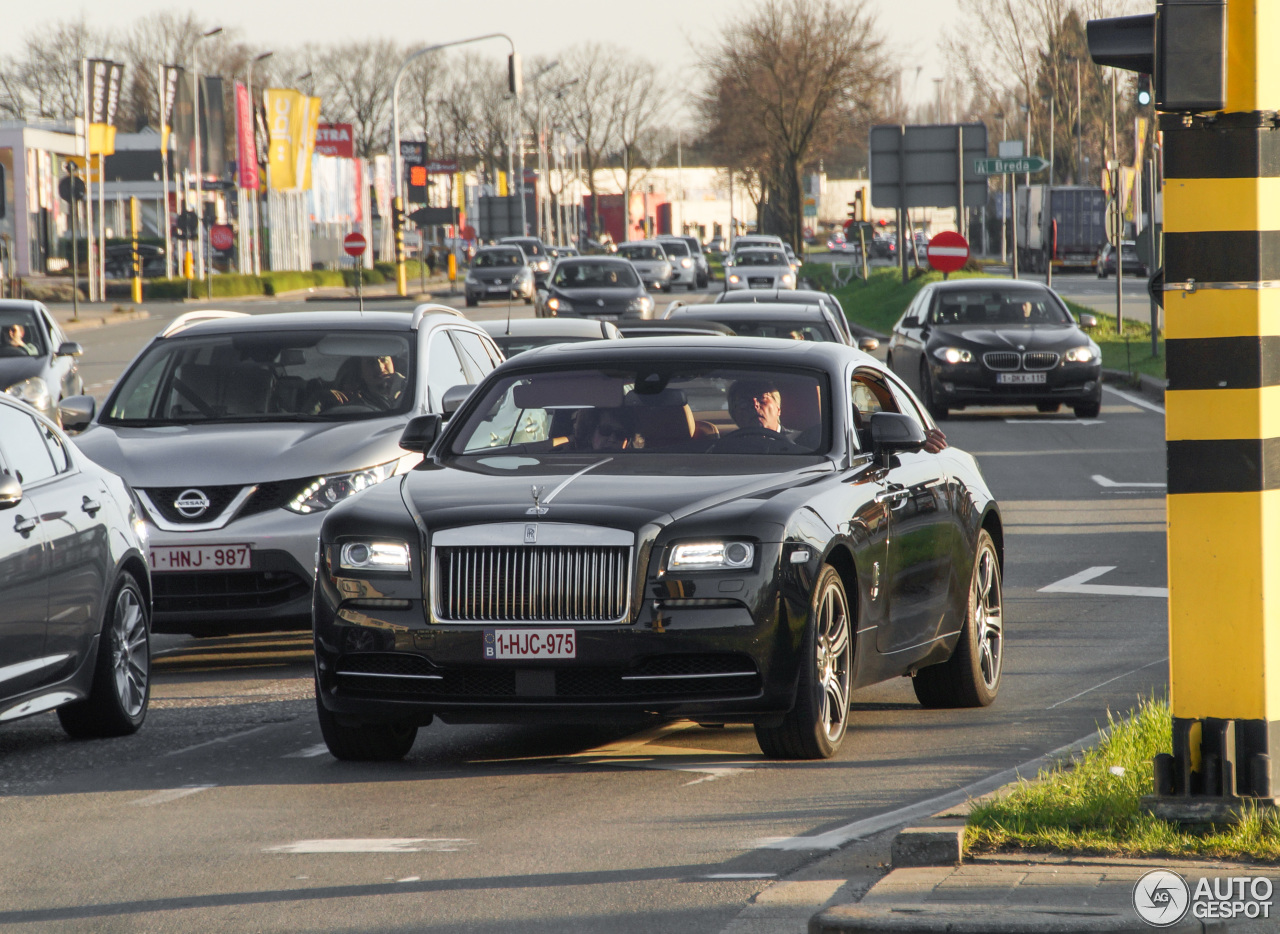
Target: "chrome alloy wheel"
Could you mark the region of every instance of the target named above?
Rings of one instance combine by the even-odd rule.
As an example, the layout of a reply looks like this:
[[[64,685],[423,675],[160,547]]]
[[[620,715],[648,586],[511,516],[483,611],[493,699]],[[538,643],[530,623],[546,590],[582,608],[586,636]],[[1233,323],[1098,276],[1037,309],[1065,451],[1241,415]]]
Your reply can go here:
[[[971,585],[970,600],[971,611],[974,616],[974,628],[978,649],[978,659],[981,676],[988,690],[994,691],[999,683],[1003,656],[1003,631],[1002,592],[998,561],[992,548],[984,547],[979,554]]]
[[[129,717],[136,717],[142,710],[146,702],[149,673],[149,642],[145,615],[136,593],[131,587],[122,587],[117,596],[110,638],[111,665],[116,691],[121,707]]]
[[[848,712],[851,672],[852,648],[847,600],[842,588],[829,585],[823,593],[815,621],[817,626],[815,672],[822,694],[820,715],[822,728],[830,742],[839,742],[845,731]]]

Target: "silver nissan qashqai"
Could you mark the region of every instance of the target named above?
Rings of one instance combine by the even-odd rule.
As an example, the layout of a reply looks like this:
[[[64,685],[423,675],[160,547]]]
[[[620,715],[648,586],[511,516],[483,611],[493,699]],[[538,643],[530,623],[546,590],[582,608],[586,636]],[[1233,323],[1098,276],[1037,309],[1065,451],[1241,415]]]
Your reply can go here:
[[[307,628],[320,524],[326,510],[350,496],[410,468],[421,459],[397,444],[405,425],[416,415],[450,412],[503,357],[489,336],[448,306],[422,305],[413,312],[311,312],[252,315],[205,311],[182,315],[163,330],[132,362],[95,418],[87,397],[76,397],[87,416],[75,443],[91,459],[124,477],[139,495],[150,532],[155,632],[203,634]]]

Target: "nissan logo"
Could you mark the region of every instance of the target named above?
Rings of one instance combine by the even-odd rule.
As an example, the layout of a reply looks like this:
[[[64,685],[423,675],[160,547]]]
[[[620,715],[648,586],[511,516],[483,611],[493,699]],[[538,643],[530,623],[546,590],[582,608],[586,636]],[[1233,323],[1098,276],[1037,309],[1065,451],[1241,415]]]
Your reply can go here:
[[[186,489],[175,499],[173,506],[181,515],[187,518],[196,518],[204,514],[210,505],[210,501],[200,489]]]

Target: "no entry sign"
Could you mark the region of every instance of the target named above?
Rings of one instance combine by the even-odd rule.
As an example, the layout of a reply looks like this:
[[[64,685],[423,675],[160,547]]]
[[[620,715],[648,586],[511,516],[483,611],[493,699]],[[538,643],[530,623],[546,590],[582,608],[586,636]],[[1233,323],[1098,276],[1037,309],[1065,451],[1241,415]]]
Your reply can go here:
[[[969,258],[969,244],[960,233],[952,231],[945,231],[933,237],[928,244],[928,262],[933,269],[946,273],[957,271],[963,267]]]
[[[354,232],[349,234],[345,237],[343,242],[344,250],[349,256],[356,257],[362,256],[367,247],[367,242],[365,238],[361,233]]]
[[[221,251],[226,251],[232,249],[234,245],[234,230],[228,225],[217,224],[212,226],[209,233],[211,246],[215,249]]]

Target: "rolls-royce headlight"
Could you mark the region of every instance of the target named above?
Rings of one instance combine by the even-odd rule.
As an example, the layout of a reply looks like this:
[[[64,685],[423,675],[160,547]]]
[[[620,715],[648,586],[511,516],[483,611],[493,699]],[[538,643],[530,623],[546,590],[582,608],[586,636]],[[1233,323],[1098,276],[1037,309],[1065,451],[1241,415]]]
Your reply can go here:
[[[1093,347],[1089,346],[1081,346],[1068,350],[1064,355],[1064,359],[1070,363],[1091,363],[1095,358],[1095,352]]]
[[[960,348],[950,347],[938,347],[933,352],[934,356],[942,362],[949,364],[969,363],[973,361],[973,354],[968,350]]]
[[[44,380],[39,377],[31,377],[9,386],[4,392],[43,412],[50,408],[51,400],[49,389]]]
[[[383,481],[395,473],[400,460],[396,460],[359,471],[317,477],[284,506],[289,510],[299,514],[309,514],[326,510],[354,494]]]
[[[367,540],[342,543],[339,553],[339,567],[344,570],[393,572],[406,573],[410,571],[410,548],[406,543],[384,541]]]
[[[672,549],[668,563],[668,570],[738,569],[750,567],[754,560],[754,545],[748,542],[736,541],[715,541],[679,544]]]

